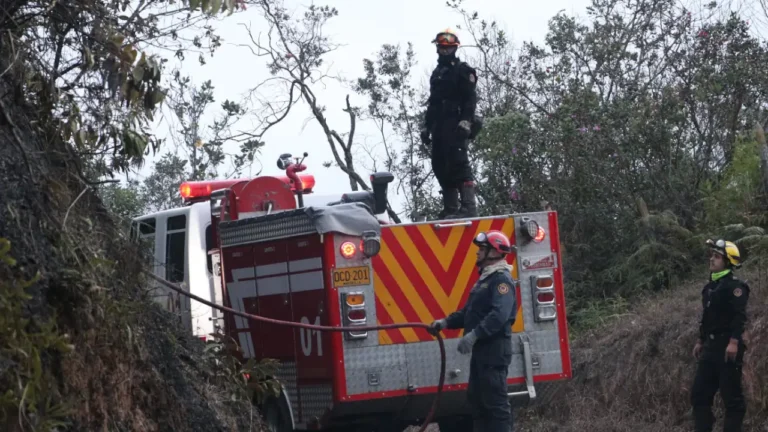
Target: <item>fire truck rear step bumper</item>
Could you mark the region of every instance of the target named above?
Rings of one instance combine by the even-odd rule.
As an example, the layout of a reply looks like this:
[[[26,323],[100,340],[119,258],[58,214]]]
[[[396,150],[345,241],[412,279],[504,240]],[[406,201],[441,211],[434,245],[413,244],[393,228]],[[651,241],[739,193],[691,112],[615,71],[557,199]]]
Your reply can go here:
[[[527,389],[523,391],[511,392],[507,394],[508,398],[528,397],[529,402],[536,399],[536,391],[533,378],[533,364],[529,338],[527,334],[521,334],[520,339],[523,349],[523,357],[525,368],[525,380]]]

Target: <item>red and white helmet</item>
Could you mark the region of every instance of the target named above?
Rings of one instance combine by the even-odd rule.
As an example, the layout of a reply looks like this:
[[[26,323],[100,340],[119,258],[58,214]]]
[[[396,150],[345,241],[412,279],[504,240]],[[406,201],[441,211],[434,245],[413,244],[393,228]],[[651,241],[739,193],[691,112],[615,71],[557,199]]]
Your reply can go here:
[[[500,231],[496,230],[492,230],[487,232],[480,232],[472,242],[479,247],[488,247],[493,249],[503,255],[511,253],[512,249],[511,243],[508,237]]]

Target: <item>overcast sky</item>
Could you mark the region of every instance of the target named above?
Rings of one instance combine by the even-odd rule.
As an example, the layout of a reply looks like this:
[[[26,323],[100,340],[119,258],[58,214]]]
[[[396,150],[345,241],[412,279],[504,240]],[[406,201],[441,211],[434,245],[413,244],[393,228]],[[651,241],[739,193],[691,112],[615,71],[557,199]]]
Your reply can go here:
[[[419,75],[426,78],[436,62],[435,48],[430,42],[439,30],[460,24],[461,17],[445,5],[445,0],[390,0],[383,2],[352,0],[330,0],[325,3],[337,8],[340,15],[331,21],[327,32],[334,42],[343,46],[327,57],[333,71],[351,80],[363,75],[362,59],[373,57],[383,43],[406,45],[412,41],[417,54]],[[206,115],[209,122],[218,111],[219,103],[225,99],[240,100],[245,92],[269,76],[265,60],[254,56],[248,49],[235,45],[248,42],[247,30],[237,23],[249,24],[257,32],[267,30],[255,6],[218,22],[216,26],[224,44],[204,66],[200,65],[196,56],[189,56],[183,63],[183,73],[189,75],[197,85],[210,78],[214,84],[217,103]],[[276,159],[282,152],[289,152],[298,155],[305,151],[309,153],[307,172],[314,174],[317,180],[316,193],[323,195],[340,194],[349,190],[349,180],[337,167],[323,168],[323,162],[332,160],[332,153],[319,126],[306,109],[296,110],[280,125],[270,130],[265,139],[267,144],[259,158],[262,163],[252,166],[251,176],[263,168],[262,174],[277,174]],[[549,19],[561,10],[570,15],[584,16],[589,0],[542,0],[537,2],[486,0],[465,0],[465,9],[478,11],[481,17],[500,22],[516,45],[529,40],[543,42]],[[328,81],[324,87],[318,86],[314,89],[322,105],[326,106],[331,128],[341,132],[348,131],[348,119],[342,111],[345,95],[352,92],[336,82]],[[358,129],[357,141],[372,146],[377,143],[376,131],[364,125]],[[308,1],[286,0],[289,9],[299,11]],[[151,172],[154,156],[138,174],[140,179]],[[397,211],[401,208],[402,199],[391,194],[390,198]],[[353,96],[352,103],[364,107],[364,98]],[[358,162],[369,164],[370,158],[360,153]],[[168,127],[159,127],[157,134],[164,137]],[[168,65],[168,70],[180,63],[173,58]],[[237,125],[241,129],[248,129],[249,121]],[[469,36],[459,31],[459,36],[468,42]],[[238,145],[232,144],[227,150],[234,153]],[[368,173],[362,167],[358,171],[366,178]]]

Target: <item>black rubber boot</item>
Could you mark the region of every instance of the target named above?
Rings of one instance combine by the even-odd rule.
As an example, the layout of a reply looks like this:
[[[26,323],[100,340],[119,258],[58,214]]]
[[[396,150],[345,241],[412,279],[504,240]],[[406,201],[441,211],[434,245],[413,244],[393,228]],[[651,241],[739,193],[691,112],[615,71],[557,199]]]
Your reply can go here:
[[[462,185],[460,192],[461,196],[461,207],[459,211],[456,215],[456,218],[472,218],[478,216],[476,201],[475,185],[474,182],[467,182]]]
[[[442,220],[454,218],[456,214],[460,209],[459,196],[459,190],[455,188],[447,188],[442,191],[443,205],[443,209],[438,215],[438,220]]]

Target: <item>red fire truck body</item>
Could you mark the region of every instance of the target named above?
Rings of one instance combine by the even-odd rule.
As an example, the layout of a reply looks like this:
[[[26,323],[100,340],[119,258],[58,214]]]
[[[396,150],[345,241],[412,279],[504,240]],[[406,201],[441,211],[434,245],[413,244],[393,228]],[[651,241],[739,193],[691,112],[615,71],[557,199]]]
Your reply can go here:
[[[282,320],[320,325],[346,326],[417,322],[429,323],[461,308],[478,277],[472,240],[479,232],[496,229],[507,233],[517,250],[507,258],[514,267],[518,305],[513,331],[513,361],[509,368],[510,399],[534,402],[542,400],[542,391],[550,384],[571,378],[571,369],[557,215],[552,211],[458,220],[385,225],[374,216],[384,211],[381,189],[367,197],[359,193],[338,204],[321,207],[298,208],[287,183],[260,177],[244,187],[214,191],[210,199],[218,247],[213,253],[216,295],[224,305],[246,313]],[[440,353],[435,339],[422,329],[329,333],[264,323],[225,314],[224,331],[238,342],[244,358],[272,358],[281,361],[277,377],[283,388],[282,396],[261,408],[271,428],[278,431],[311,430],[357,425],[393,431],[424,418],[437,390],[440,368]],[[447,356],[446,381],[436,418],[448,421],[469,412],[466,395],[470,356],[456,351],[461,330],[444,331]]]

